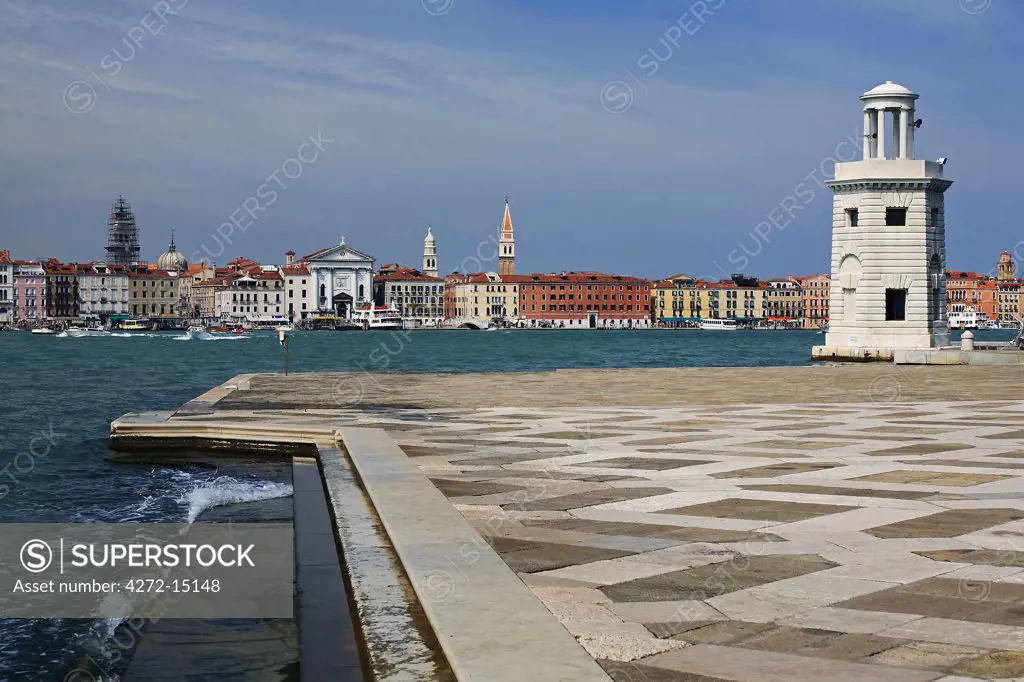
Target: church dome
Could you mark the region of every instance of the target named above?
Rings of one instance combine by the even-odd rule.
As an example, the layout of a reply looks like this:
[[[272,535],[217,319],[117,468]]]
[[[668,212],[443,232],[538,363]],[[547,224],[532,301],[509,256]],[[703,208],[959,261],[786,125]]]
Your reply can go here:
[[[170,243],[167,251],[160,256],[157,261],[157,266],[160,270],[171,271],[183,271],[188,269],[188,262],[184,255],[177,251],[172,232]]]

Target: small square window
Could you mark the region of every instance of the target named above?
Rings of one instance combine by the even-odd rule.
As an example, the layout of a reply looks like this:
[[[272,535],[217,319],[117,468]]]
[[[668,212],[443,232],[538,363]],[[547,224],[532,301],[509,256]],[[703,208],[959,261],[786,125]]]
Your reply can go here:
[[[907,289],[886,289],[885,295],[886,313],[886,321],[905,321]]]
[[[907,208],[886,208],[886,226],[906,226]]]
[[[855,208],[845,210],[846,220],[846,227],[857,227],[859,219],[859,210]]]

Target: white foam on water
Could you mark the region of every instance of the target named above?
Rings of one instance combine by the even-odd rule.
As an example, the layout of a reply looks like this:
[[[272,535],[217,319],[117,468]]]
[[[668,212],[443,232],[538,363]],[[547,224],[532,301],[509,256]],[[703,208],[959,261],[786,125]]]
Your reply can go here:
[[[179,502],[188,505],[187,523],[194,523],[201,513],[211,508],[240,503],[273,499],[291,496],[294,488],[289,484],[270,482],[251,482],[243,481],[227,476],[221,476],[196,487],[179,498]]]

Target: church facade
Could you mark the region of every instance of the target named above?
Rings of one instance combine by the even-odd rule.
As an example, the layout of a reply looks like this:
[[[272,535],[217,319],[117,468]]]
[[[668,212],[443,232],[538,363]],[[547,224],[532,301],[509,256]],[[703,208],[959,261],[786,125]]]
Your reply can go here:
[[[353,309],[372,302],[374,258],[349,246],[343,237],[338,245],[323,249],[302,259],[309,272],[310,287],[307,292],[314,315],[321,317],[335,317],[351,320]]]

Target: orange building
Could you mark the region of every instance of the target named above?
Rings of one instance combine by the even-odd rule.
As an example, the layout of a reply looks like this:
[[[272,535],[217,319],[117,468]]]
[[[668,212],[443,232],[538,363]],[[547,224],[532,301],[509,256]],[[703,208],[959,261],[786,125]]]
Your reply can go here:
[[[986,276],[973,271],[946,271],[947,314],[966,312],[969,308],[980,314],[984,313],[987,319],[992,320],[998,319],[998,288],[995,282]]]
[[[624,328],[646,328],[651,326],[652,283],[639,278],[594,272],[565,272],[558,274],[515,275],[503,277],[501,281],[515,281],[519,286],[520,317],[529,327]]]

